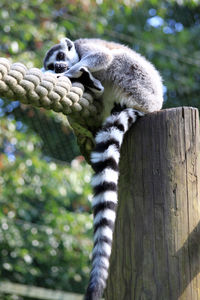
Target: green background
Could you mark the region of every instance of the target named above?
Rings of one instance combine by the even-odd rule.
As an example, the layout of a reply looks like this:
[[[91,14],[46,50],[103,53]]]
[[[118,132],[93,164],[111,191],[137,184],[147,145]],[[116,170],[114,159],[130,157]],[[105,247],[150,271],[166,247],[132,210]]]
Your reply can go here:
[[[17,102],[4,101],[0,99],[0,264],[0,280],[8,280],[14,282],[80,293],[84,293],[89,273],[89,260],[92,247],[92,239],[91,190],[90,186],[91,170],[80,154],[77,144],[65,117],[54,113],[21,105]],[[28,67],[41,67],[45,52],[62,37],[66,36],[73,40],[82,37],[97,37],[122,43],[128,45],[148,58],[157,68],[163,76],[165,107],[171,107],[187,105],[200,108],[200,7],[199,1],[178,1],[105,1],[101,0],[73,1],[44,1],[40,0],[22,1],[0,0],[0,56],[25,63]],[[4,295],[2,299],[27,299],[19,296]]]

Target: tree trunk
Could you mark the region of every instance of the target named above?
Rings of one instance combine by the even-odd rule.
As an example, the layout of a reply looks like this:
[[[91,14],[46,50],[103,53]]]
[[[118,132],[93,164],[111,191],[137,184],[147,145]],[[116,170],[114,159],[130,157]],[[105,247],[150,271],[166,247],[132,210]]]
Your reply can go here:
[[[200,182],[200,155],[199,122],[198,109],[185,107],[165,110],[147,115],[139,120],[131,129],[126,136],[122,148],[121,154],[119,188],[119,204],[114,236],[113,248],[111,259],[110,274],[107,285],[105,300],[200,300]]]

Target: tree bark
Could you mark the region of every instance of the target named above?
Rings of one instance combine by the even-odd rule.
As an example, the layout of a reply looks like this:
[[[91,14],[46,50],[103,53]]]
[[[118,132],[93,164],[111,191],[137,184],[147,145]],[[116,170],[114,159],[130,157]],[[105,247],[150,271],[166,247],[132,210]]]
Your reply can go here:
[[[110,272],[105,295],[105,300],[200,300],[200,294],[200,182],[200,154],[199,121],[198,110],[194,108],[185,107],[164,110],[150,114],[140,119],[131,129],[126,136],[122,148],[121,154],[119,188],[119,202],[111,260]]]

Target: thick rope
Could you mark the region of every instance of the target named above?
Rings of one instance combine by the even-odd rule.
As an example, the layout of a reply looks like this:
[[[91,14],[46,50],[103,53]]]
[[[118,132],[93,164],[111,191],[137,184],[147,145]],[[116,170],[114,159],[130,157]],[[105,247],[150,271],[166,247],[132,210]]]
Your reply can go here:
[[[57,78],[56,74],[48,73],[42,73],[42,71],[36,68],[28,69],[21,63],[17,63],[11,64],[6,58],[0,58],[0,97],[14,100],[18,100],[22,103],[53,110],[57,112],[61,112],[66,115],[73,114],[73,112],[79,112],[85,116],[89,116],[91,112],[93,116],[98,113],[96,106],[93,103],[93,99],[91,95],[87,93],[84,93],[84,86],[80,83],[76,82],[72,84],[68,78],[64,76]]]
[[[78,82],[72,83],[65,75],[57,78],[56,74],[48,73],[49,72],[44,73],[40,70],[36,68],[29,69],[21,63],[17,63],[11,64],[6,58],[0,58],[0,98],[9,99],[13,101],[17,100],[25,104],[30,104],[36,107],[42,107],[46,109],[51,109],[57,112],[61,112],[66,115],[68,115],[71,126],[72,126],[77,137],[80,148],[87,160],[94,144],[93,139],[96,130],[92,131],[91,129],[94,124],[96,129],[100,124],[99,115],[100,109],[99,102],[94,100],[91,94],[86,92],[83,85]]]

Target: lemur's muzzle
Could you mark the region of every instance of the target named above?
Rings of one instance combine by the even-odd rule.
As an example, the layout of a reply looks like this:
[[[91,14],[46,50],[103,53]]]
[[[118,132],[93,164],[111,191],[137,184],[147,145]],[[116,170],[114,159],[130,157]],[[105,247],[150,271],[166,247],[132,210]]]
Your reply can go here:
[[[55,66],[55,73],[62,73],[66,71],[67,71],[68,68],[66,64],[60,63],[56,63]]]

